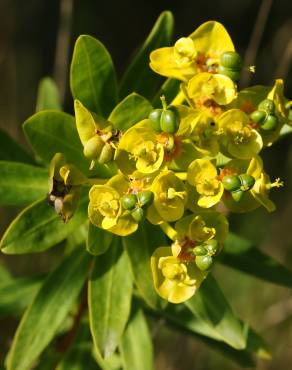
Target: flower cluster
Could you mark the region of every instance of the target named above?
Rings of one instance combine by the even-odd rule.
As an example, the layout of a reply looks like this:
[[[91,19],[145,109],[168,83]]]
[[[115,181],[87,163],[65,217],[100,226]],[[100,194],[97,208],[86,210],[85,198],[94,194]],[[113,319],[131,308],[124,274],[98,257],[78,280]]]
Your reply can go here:
[[[92,113],[79,101],[75,100],[75,113],[77,130],[82,144],[84,156],[89,159],[91,172],[101,165],[109,169],[112,177],[104,179],[84,175],[75,166],[68,164],[62,154],[57,154],[52,160],[50,172],[50,200],[66,222],[72,216],[81,186],[90,186],[89,195],[88,217],[92,224],[119,236],[126,236],[136,231],[144,219],[162,229],[171,241],[171,246],[158,246],[151,258],[151,265],[155,289],[160,296],[173,303],[183,302],[194,294],[209,271],[221,250],[228,233],[228,222],[225,215],[229,212],[249,212],[261,206],[272,212],[276,207],[269,198],[270,188],[283,186],[279,178],[272,183],[264,169],[263,162],[259,154],[263,148],[272,145],[277,139],[284,124],[289,122],[290,105],[283,95],[283,80],[276,80],[273,87],[257,86],[238,91],[237,82],[243,68],[253,72],[255,67],[245,67],[240,55],[235,51],[232,41],[224,27],[218,22],[210,21],[203,24],[188,37],[179,38],[173,46],[156,49],[150,55],[150,66],[154,72],[171,79],[181,80],[180,89],[171,103],[161,96],[161,107],[154,107],[140,122],[132,122],[129,113],[127,130],[117,130],[110,120]]]

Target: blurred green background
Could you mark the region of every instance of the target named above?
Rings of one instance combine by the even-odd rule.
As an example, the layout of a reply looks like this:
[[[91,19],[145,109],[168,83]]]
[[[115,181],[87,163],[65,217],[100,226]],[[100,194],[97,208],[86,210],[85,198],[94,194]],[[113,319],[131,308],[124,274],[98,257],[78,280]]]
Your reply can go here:
[[[34,113],[38,83],[41,78],[48,75],[54,78],[59,86],[66,111],[72,111],[72,101],[68,87],[68,67],[77,35],[85,33],[95,36],[103,42],[111,54],[120,77],[130,59],[144,39],[161,11],[167,9],[172,10],[176,20],[175,39],[187,35],[203,22],[212,19],[222,22],[230,33],[238,51],[244,56],[248,64],[255,64],[257,68],[255,75],[243,75],[241,87],[251,84],[272,84],[275,78],[285,78],[285,95],[292,100],[292,0],[231,0],[197,1],[125,0],[121,1],[81,0],[0,0],[0,21],[0,128],[25,145],[21,124],[30,115]],[[257,369],[281,370],[292,368],[292,297],[291,290],[260,281],[221,265],[217,264],[215,274],[219,283],[237,314],[253,326],[270,343],[274,356],[270,362],[258,361]],[[234,215],[230,217],[231,229],[252,240],[261,248],[292,270],[292,172],[292,136],[288,136],[263,153],[266,169],[272,178],[281,177],[285,183],[285,187],[272,193],[272,198],[278,205],[277,211],[270,215],[263,208],[246,215]],[[197,339],[188,337],[164,326],[163,322],[157,327],[153,327],[157,370],[197,370],[209,369],[235,370],[241,368]],[[55,248],[39,255],[19,256],[0,255],[0,260],[6,264],[15,276],[34,275],[48,271],[56,262],[62,250]],[[12,339],[18,320],[12,317],[0,317],[0,364]],[[18,210],[10,208],[1,208],[0,213],[0,228],[2,233]]]

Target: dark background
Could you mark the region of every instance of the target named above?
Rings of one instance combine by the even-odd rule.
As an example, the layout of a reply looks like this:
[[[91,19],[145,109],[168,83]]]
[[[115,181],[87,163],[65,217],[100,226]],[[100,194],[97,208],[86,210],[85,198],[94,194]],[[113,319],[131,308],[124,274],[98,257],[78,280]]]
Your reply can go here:
[[[72,101],[68,87],[68,65],[77,36],[84,33],[94,36],[103,42],[111,54],[120,76],[134,53],[144,40],[161,11],[167,9],[172,10],[175,17],[175,39],[189,34],[203,22],[212,19],[222,22],[229,32],[238,50],[249,64],[256,64],[257,70],[248,82],[248,75],[243,76],[242,87],[248,84],[272,84],[274,79],[281,77],[285,79],[285,95],[292,100],[292,0],[259,0],[169,1],[150,0],[146,1],[82,0],[0,0],[0,127],[25,145],[21,127],[22,122],[34,112],[38,83],[41,78],[48,75],[54,77],[60,89],[66,111],[72,111]],[[222,288],[237,313],[255,327],[270,343],[274,354],[272,362],[258,362],[257,369],[290,369],[292,362],[292,298],[290,290],[260,281],[219,265],[215,269],[215,273]],[[273,193],[272,198],[278,205],[277,211],[270,215],[262,208],[247,215],[231,216],[231,230],[237,231],[253,240],[261,248],[292,269],[292,237],[291,233],[292,213],[291,188],[292,149],[290,136],[277,143],[263,154],[267,171],[274,178],[280,176],[285,182],[285,188]],[[162,328],[155,333],[156,366],[158,370],[213,369],[231,370],[240,368],[219,354],[198,341]],[[49,270],[58,257],[58,251],[53,250],[37,256],[0,256],[15,275],[31,275]],[[17,322],[10,317],[0,321],[0,351],[2,355],[7,350]],[[15,211],[9,208],[3,208],[0,213],[1,230],[5,228]]]

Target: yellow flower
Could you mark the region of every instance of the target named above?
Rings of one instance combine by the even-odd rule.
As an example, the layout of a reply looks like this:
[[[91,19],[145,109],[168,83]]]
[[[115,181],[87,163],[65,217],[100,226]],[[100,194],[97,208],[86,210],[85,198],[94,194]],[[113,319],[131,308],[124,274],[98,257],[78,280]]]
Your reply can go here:
[[[216,166],[208,159],[195,159],[190,165],[188,169],[187,176],[187,180],[189,184],[195,187],[198,194],[199,194],[198,201],[198,206],[205,208],[209,208],[213,206],[219,202],[223,194],[224,190],[222,183],[218,178]]]
[[[178,40],[173,47],[166,47],[155,50],[150,54],[150,67],[157,73],[164,76],[181,80],[186,82],[196,74],[202,72],[209,72],[216,73],[218,68],[219,60],[221,54],[226,51],[234,51],[234,47],[231,39],[223,25],[214,21],[207,21],[199,27],[188,37],[184,37]]]

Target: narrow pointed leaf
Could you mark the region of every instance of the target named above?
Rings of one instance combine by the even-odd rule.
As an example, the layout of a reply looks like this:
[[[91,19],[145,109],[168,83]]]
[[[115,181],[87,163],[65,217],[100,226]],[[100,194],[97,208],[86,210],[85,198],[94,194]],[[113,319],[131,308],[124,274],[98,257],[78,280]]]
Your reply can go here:
[[[83,199],[80,203],[78,208],[72,219],[66,224],[64,224],[60,217],[56,213],[53,208],[48,205],[46,200],[41,200],[34,203],[22,211],[10,225],[4,234],[0,243],[0,247],[3,253],[8,254],[20,254],[40,252],[54,246],[55,245],[63,240],[71,233],[75,230],[75,228],[85,221],[87,214],[86,210],[87,206],[87,200]]]
[[[242,324],[238,318],[234,315],[230,306],[226,300],[215,279],[210,275],[203,283],[197,293],[189,300],[184,303],[190,309],[192,313],[204,322],[217,339],[221,340],[228,344],[235,349],[244,349],[246,346],[246,340]]]
[[[88,296],[89,308],[90,326],[93,339],[96,347],[102,357],[107,358],[112,355],[116,348],[123,332],[129,316],[131,304],[132,290],[132,277],[130,271],[129,263],[126,254],[121,245],[120,239],[116,237],[106,253],[96,257],[94,267],[89,281]]]
[[[21,162],[32,164],[34,163],[34,162],[33,158],[29,155],[25,149],[8,135],[7,133],[2,130],[0,130],[0,160],[12,161]]]
[[[13,279],[13,278],[5,283],[0,285],[0,316],[16,316],[22,313],[27,306],[31,303],[41,284],[42,280],[41,278],[21,278]]]
[[[112,60],[110,55],[102,43],[93,37],[86,35],[82,35],[77,40],[75,44],[70,73],[70,85],[73,98],[79,100],[90,110],[106,117],[117,103],[117,89],[116,76]]]
[[[37,99],[36,110],[38,112],[42,110],[52,109],[61,110],[60,96],[59,93],[58,88],[55,82],[52,78],[48,77],[45,77],[39,82]]]
[[[135,93],[129,95],[117,105],[111,113],[109,117],[109,121],[112,122],[115,128],[122,131],[125,131],[136,123],[148,117],[148,116],[152,109],[152,106],[149,101],[142,96]]]
[[[21,205],[30,203],[45,196],[48,190],[48,173],[46,169],[27,164],[14,162],[0,161],[0,205]]]
[[[119,348],[121,353],[123,366],[124,370],[154,370],[153,361],[153,353],[152,342],[146,320],[141,309],[136,309],[132,314],[129,322],[122,338],[120,344]]]
[[[46,162],[50,161],[54,155],[58,152],[64,153],[67,160],[82,168],[79,169],[89,169],[89,163],[83,155],[83,148],[76,129],[74,117],[66,113],[50,110],[42,111],[33,115],[24,122],[23,129],[27,139],[37,155]]]
[[[120,95],[122,98],[134,91],[144,96],[149,99],[153,97],[162,81],[161,77],[154,73],[149,66],[149,56],[150,52],[158,48],[170,45],[173,31],[173,26],[174,22],[172,13],[168,11],[164,11],[159,17],[153,27],[149,35],[129,66],[122,79],[120,87]]]
[[[259,249],[253,246],[251,242],[231,232],[225,244],[224,251],[220,260],[223,264],[259,278],[265,281],[292,288],[292,272],[270,256],[266,254]]]
[[[77,297],[84,283],[87,274],[89,262],[89,257],[82,249],[78,249],[63,260],[60,264],[48,277],[43,284],[32,303],[25,313],[18,328],[10,351],[7,360],[7,370],[29,370],[34,362],[46,346],[48,345],[55,335],[59,327],[67,315],[73,303]]]
[[[150,264],[150,258],[153,252],[156,248],[167,244],[163,233],[149,223],[146,222],[140,226],[138,230],[133,234],[123,238],[123,244],[126,250],[131,263],[131,267],[136,285],[140,294],[148,305],[154,308],[161,308],[167,303],[161,299],[155,291],[154,288]]]
[[[113,238],[113,234],[105,230],[99,228],[90,223],[89,222],[88,235],[86,244],[86,248],[89,253],[96,256],[105,253],[110,246],[112,242]]]

